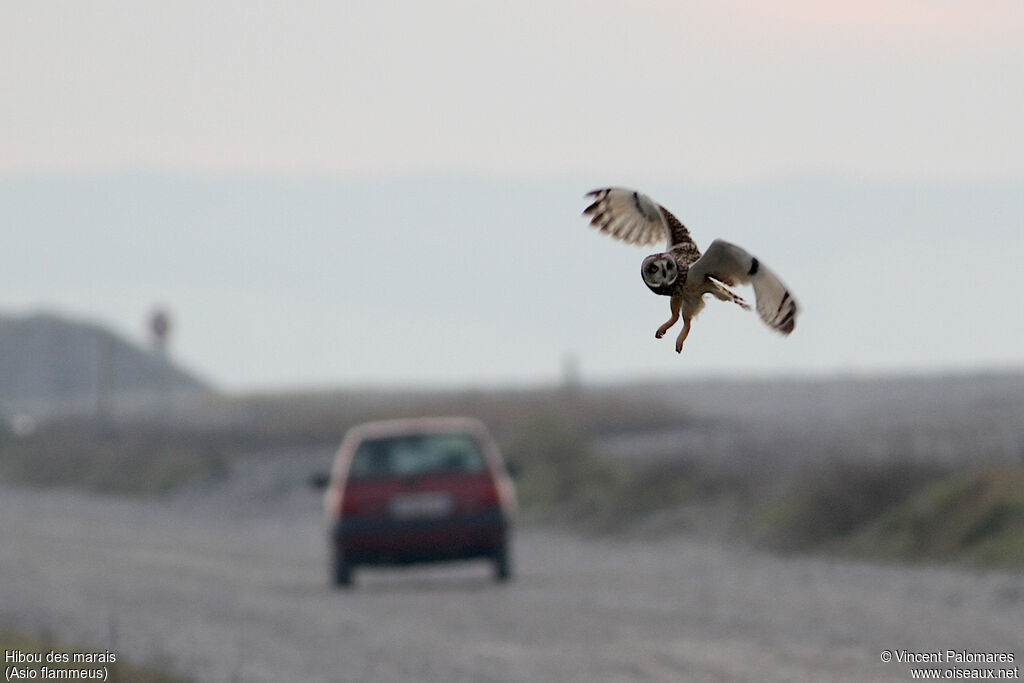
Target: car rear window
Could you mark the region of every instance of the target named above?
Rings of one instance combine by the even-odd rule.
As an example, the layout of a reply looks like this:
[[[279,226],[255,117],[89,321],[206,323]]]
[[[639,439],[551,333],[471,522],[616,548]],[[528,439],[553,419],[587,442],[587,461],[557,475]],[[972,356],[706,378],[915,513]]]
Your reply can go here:
[[[474,438],[465,434],[429,434],[367,439],[360,444],[352,460],[349,476],[354,479],[367,479],[385,477],[413,477],[437,473],[475,473],[485,471],[485,461]]]

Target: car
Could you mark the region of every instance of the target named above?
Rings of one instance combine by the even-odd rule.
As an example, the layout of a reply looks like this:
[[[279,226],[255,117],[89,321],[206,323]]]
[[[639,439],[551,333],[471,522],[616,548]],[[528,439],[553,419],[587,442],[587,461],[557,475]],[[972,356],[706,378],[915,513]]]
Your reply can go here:
[[[458,417],[436,417],[370,422],[347,430],[329,473],[325,478],[324,506],[328,530],[329,580],[336,587],[351,587],[355,569],[362,565],[399,565],[484,558],[492,562],[494,579],[506,582],[512,575],[510,537],[516,506],[514,486],[495,440],[480,420]]]

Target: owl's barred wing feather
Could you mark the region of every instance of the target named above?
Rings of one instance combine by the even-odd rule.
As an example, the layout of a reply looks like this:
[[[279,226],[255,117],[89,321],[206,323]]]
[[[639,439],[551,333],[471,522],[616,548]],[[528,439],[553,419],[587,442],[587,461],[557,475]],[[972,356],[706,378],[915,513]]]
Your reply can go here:
[[[586,197],[594,197],[594,201],[584,210],[583,214],[591,216],[591,224],[603,232],[625,242],[641,246],[652,245],[669,236],[668,227],[659,207],[645,195],[623,188],[606,188],[589,192]]]
[[[687,229],[677,218],[646,195],[626,188],[605,188],[589,192],[586,196],[595,199],[582,213],[591,217],[591,224],[601,231],[627,243],[643,246],[656,244],[661,239],[666,240],[666,249],[680,248],[695,260],[700,254]]]
[[[776,274],[743,248],[721,240],[715,240],[698,260],[689,267],[689,279],[699,283],[706,276],[730,286],[749,282],[754,288],[757,312],[764,322],[774,330],[787,335],[792,332],[795,326],[798,309],[796,302],[785,285]]]

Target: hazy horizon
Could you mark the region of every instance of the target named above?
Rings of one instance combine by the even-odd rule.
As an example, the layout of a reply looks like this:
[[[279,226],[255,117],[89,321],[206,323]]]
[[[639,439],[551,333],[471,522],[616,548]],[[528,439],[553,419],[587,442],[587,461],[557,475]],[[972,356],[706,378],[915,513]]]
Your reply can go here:
[[[81,178],[0,180],[5,224],[33,226],[23,232],[0,308],[14,313],[41,309],[94,318],[140,344],[147,340],[146,317],[155,305],[165,306],[174,318],[170,348],[177,361],[219,386],[231,389],[353,385],[525,385],[560,382],[567,357],[573,357],[585,382],[602,382],[641,377],[671,380],[711,376],[868,375],[1020,368],[1024,363],[1024,319],[1013,310],[1017,251],[988,249],[989,243],[1016,241],[1016,216],[1024,215],[1024,193],[1016,183],[901,184],[810,178],[704,191],[655,183],[643,187],[687,222],[700,246],[721,235],[746,246],[781,273],[804,308],[796,330],[788,339],[770,332],[753,314],[713,301],[696,321],[682,356],[652,333],[667,316],[667,299],[649,294],[637,272],[646,250],[624,246],[595,232],[580,215],[584,192],[599,180],[532,182],[410,177],[355,181],[234,178],[205,179],[176,175],[124,173]],[[971,287],[956,286],[952,264]]]
[[[1024,208],[1024,42],[1024,6],[1014,0],[978,3],[872,0],[852,6],[785,0],[777,3],[537,0],[498,6],[458,0],[359,5],[312,0],[287,6],[268,1],[141,4],[102,1],[4,5],[0,16],[0,214],[10,245],[0,310],[47,308],[104,322],[135,341],[145,340],[144,317],[159,304],[174,316],[170,350],[185,366],[225,388],[389,383],[479,385],[558,381],[570,356],[587,382],[622,377],[923,372],[1024,366],[1024,318],[1018,301]],[[791,338],[779,338],[738,308],[710,301],[680,356],[652,333],[668,316],[667,300],[649,294],[637,274],[644,253],[595,234],[580,216],[586,190],[613,184],[643,190],[686,222],[701,247],[721,236],[745,247],[782,275],[804,309]]]

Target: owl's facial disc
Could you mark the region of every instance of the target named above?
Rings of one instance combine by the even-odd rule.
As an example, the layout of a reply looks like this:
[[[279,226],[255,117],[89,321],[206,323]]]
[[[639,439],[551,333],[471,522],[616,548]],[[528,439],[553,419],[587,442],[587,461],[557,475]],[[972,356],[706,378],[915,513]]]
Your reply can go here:
[[[678,277],[678,267],[675,260],[668,254],[662,253],[651,255],[643,260],[641,273],[645,284],[652,289],[665,287],[674,284]]]

